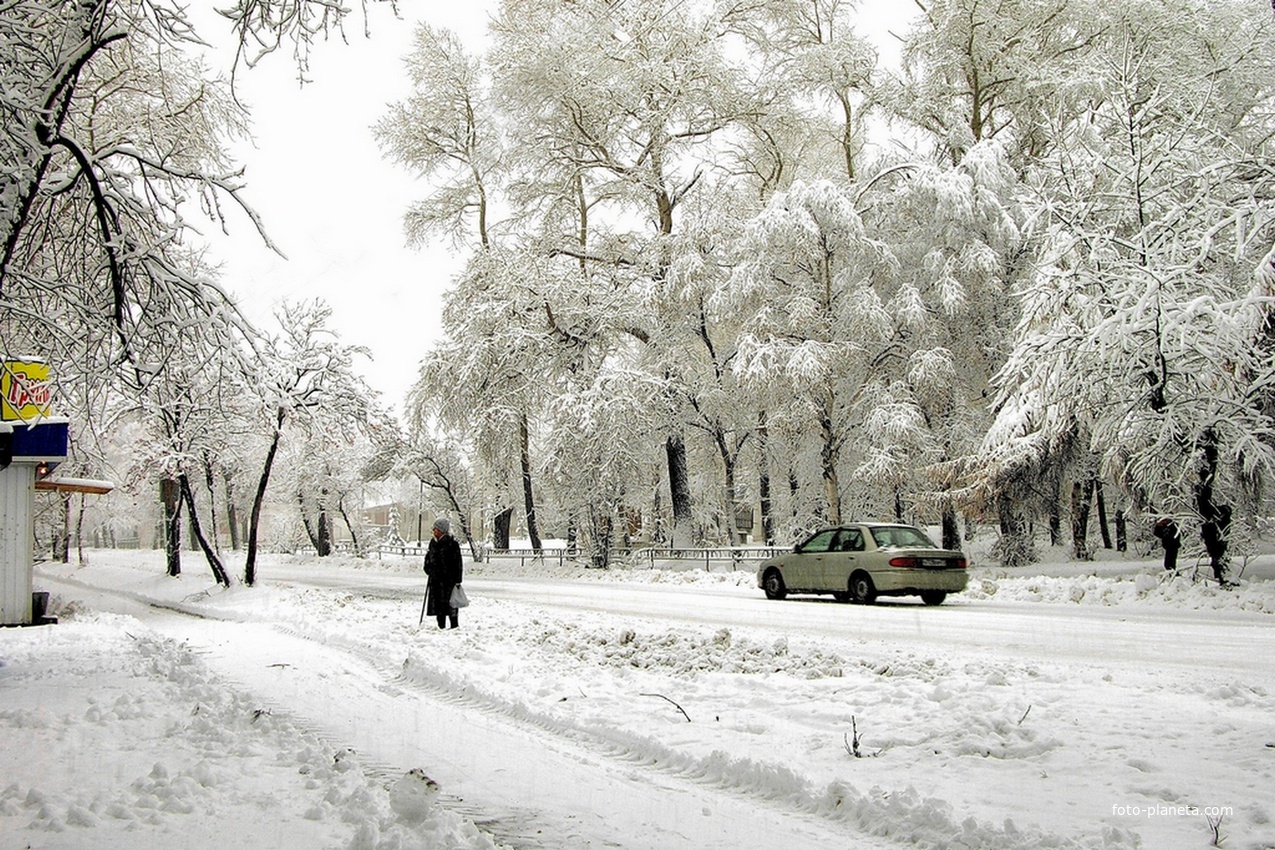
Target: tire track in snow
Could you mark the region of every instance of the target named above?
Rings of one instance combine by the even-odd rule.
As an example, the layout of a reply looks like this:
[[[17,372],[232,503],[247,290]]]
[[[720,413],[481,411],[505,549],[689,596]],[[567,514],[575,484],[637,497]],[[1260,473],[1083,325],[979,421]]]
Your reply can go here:
[[[943,800],[922,798],[910,789],[862,793],[841,781],[821,789],[784,765],[736,758],[719,753],[703,757],[682,752],[648,736],[635,735],[604,725],[577,723],[486,692],[474,682],[410,652],[400,668],[386,662],[384,644],[278,625],[278,629],[302,640],[315,640],[343,649],[378,671],[390,682],[429,695],[432,699],[479,711],[542,733],[550,743],[555,741],[585,748],[601,757],[653,774],[720,792],[807,821],[813,816],[834,828],[849,829],[840,840],[872,841],[880,836],[902,836],[908,845],[949,848],[994,846],[1006,850],[1030,850],[1043,847],[1073,850],[1100,845],[1049,834],[1033,827],[1008,829],[967,818],[961,821]],[[1104,848],[1126,847],[1133,837],[1112,833],[1095,840]]]

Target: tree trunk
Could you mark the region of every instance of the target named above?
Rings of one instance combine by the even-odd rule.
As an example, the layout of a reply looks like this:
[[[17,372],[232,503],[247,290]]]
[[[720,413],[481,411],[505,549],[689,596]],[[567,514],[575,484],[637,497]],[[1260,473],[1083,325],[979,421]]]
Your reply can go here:
[[[319,557],[329,557],[332,553],[332,519],[326,508],[321,508],[317,520],[317,531],[316,552]]]
[[[228,470],[223,470],[223,476],[226,502],[227,522],[231,540],[231,547],[233,551],[238,551],[241,547],[241,538],[239,532],[239,519],[234,498],[232,477]]]
[[[180,512],[180,495],[178,483],[172,479],[166,479],[161,482],[161,495],[165,516],[163,528],[166,551],[166,574],[175,577],[181,575],[181,560],[180,545],[181,535]]]
[[[509,507],[497,514],[493,521],[493,547],[499,550],[507,550],[510,546],[510,537],[513,509]]]
[[[729,447],[726,434],[720,428],[715,431],[714,440],[723,464],[726,525],[728,545],[733,546],[741,545],[744,541],[739,529],[736,514],[737,493],[736,480],[736,459]]]
[[[650,538],[652,543],[663,543],[667,539],[662,509],[662,491],[658,486],[652,491],[651,502],[650,519],[651,531]]]
[[[789,527],[786,532],[794,537],[798,527],[798,498],[800,486],[795,469],[789,464],[787,479],[789,502]],[[796,542],[791,540],[787,542]]]
[[[266,456],[251,510],[248,538],[248,545],[245,563],[245,585],[252,586],[255,582],[256,560],[258,544],[261,512],[273,464],[281,438],[281,429],[286,416],[285,410],[281,408],[276,413],[276,425],[271,443]]]
[[[947,501],[944,505],[941,516],[941,545],[944,549],[953,550],[959,550],[961,545],[957,517],[955,509],[951,502]]]
[[[1001,532],[1001,537],[996,546],[996,554],[1002,566],[1007,567],[1023,566],[1033,561],[1035,554],[1031,536],[1023,519],[1016,511],[1012,501],[1008,494],[1002,493],[996,498]]]
[[[535,503],[533,493],[529,444],[529,432],[526,414],[522,413],[519,421],[520,462],[525,513],[527,529],[532,549],[539,554],[542,550],[542,545],[537,525]]]
[[[304,494],[299,488],[296,494],[297,498],[298,510],[302,523],[311,547],[318,553],[320,544],[319,536],[314,525],[311,521],[306,509]]]
[[[1232,510],[1229,505],[1217,504],[1213,488],[1219,462],[1218,440],[1216,432],[1210,428],[1202,434],[1197,444],[1203,456],[1196,491],[1197,507],[1202,521],[1201,532],[1215,578],[1224,584],[1228,563],[1227,555],[1229,530]]]
[[[1123,510],[1121,509],[1116,511],[1115,518],[1116,546],[1117,551],[1123,552],[1127,551],[1127,535],[1126,516]]]
[[[86,507],[85,502],[85,496],[82,492],[80,496],[76,522],[77,556],[78,563],[83,567],[86,563],[83,541],[83,527]]]
[[[230,583],[228,575],[218,556],[203,534],[188,478],[184,473],[178,476],[182,498],[186,506],[194,537],[203,551],[215,581],[220,585],[228,587]]]
[[[842,110],[843,125],[841,131],[841,144],[848,182],[854,184],[856,177],[854,154],[853,111],[849,96],[844,92],[838,91],[836,96]]]
[[[1095,479],[1093,485],[1096,498],[1097,514],[1102,541],[1104,549],[1112,549],[1112,541],[1108,521],[1107,511],[1103,486],[1101,482]]]
[[[592,528],[592,540],[591,563],[595,568],[606,569],[610,567],[610,553],[614,532],[614,521],[612,512],[608,510],[604,512],[594,505],[590,505],[590,517]]]
[[[338,509],[343,520],[351,537],[351,542],[356,556],[362,558],[363,554],[355,528],[351,521],[347,511],[344,505],[344,499],[338,500]],[[418,541],[419,539],[419,524],[418,526]]]
[[[757,433],[758,439],[758,489],[760,508],[760,519],[765,546],[775,546],[773,508],[771,500],[768,449],[768,431],[766,413],[763,411],[759,413]]]
[[[219,527],[216,510],[216,494],[214,465],[209,454],[205,451],[203,459],[203,464],[205,484],[209,497],[209,522],[211,529],[211,544],[214,550],[220,554],[219,534]]]
[[[1079,560],[1088,560],[1093,556],[1089,550],[1087,539],[1089,510],[1093,495],[1093,479],[1089,479],[1084,482],[1073,482],[1072,488],[1071,507],[1072,519],[1073,555]]]
[[[69,563],[70,537],[70,494],[66,493],[62,495],[62,518],[61,528],[55,542],[55,557],[57,561],[64,564]]]
[[[820,429],[822,442],[820,459],[821,463],[821,474],[827,510],[827,521],[829,525],[840,525],[842,521],[839,480],[837,469],[838,450],[835,442],[832,423],[829,412],[826,408],[820,415]]]
[[[680,434],[673,434],[666,441],[666,450],[673,517],[673,528],[670,542],[672,548],[686,548],[693,544],[693,518],[685,444]]]
[[[1061,475],[1055,471],[1049,475],[1048,482],[1049,489],[1048,522],[1050,541],[1051,547],[1060,545],[1062,540],[1061,523],[1061,501],[1062,497],[1061,488]]]

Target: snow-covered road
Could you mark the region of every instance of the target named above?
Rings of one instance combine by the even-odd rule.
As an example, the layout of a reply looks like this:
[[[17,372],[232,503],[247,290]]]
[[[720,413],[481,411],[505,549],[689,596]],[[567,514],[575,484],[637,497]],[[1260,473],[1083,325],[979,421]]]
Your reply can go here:
[[[1230,596],[1196,586],[1167,586],[1151,575],[987,581],[938,608],[902,603],[864,607],[814,600],[767,601],[744,575],[515,574],[493,567],[471,568],[465,582],[474,601],[457,633],[417,627],[422,581],[415,564],[322,563],[286,560],[267,565],[261,588],[210,589],[199,578],[174,581],[135,569],[50,569],[43,579],[58,596],[138,616],[153,629],[194,649],[215,675],[340,747],[351,747],[372,773],[390,779],[418,766],[443,785],[445,804],[511,846],[569,848],[883,848],[887,847],[1108,848],[1204,846],[1212,832],[1205,813],[1216,808],[1235,847],[1275,847],[1275,805],[1262,790],[1275,775],[1274,593],[1262,582]]]
[[[916,602],[884,600],[871,607],[841,605],[825,597],[792,598],[779,603],[764,599],[760,591],[750,596],[672,589],[666,586],[592,585],[536,580],[473,581],[475,591],[495,598],[567,610],[579,610],[733,628],[761,627],[795,637],[887,642],[901,650],[957,652],[972,657],[993,653],[1029,660],[1102,659],[1104,663],[1195,667],[1269,674],[1275,635],[1268,622],[1248,616],[1211,616],[1168,610],[1137,612],[1095,606],[1059,609],[1034,603],[968,602],[957,597],[941,608],[928,608]]]

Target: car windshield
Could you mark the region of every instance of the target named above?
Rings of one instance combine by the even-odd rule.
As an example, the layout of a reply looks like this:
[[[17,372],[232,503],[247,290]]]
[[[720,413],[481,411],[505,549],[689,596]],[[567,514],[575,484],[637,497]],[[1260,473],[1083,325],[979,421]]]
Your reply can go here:
[[[879,548],[938,548],[924,533],[915,528],[903,526],[890,526],[888,527],[875,527],[870,529],[873,538]]]

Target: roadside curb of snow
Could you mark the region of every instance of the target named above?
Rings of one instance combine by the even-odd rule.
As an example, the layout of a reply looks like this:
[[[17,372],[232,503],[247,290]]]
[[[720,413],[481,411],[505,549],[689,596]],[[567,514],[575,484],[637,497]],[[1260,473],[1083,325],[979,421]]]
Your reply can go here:
[[[1220,588],[1214,583],[1201,580],[1193,581],[1189,576],[1159,572],[1142,572],[1126,576],[1104,577],[1093,575],[1066,577],[1032,576],[1013,576],[1002,570],[973,570],[969,586],[962,596],[967,599],[1110,606],[1139,605],[1203,610],[1238,611],[1275,615],[1275,581],[1242,581],[1232,588]]]
[[[782,800],[805,812],[834,821],[852,824],[868,835],[905,841],[911,846],[933,850],[998,847],[1002,850],[1114,850],[1139,848],[1141,839],[1134,833],[1109,827],[1087,840],[1076,840],[1048,834],[1035,827],[1020,827],[1008,818],[1001,827],[969,817],[960,820],[947,801],[920,796],[913,788],[887,791],[875,786],[865,793],[840,780],[821,789],[783,765],[736,757],[720,750],[703,757],[676,750],[651,737],[628,733],[605,724],[582,722],[533,708],[523,701],[506,699],[448,671],[411,648],[403,664],[400,679],[454,701],[504,717],[593,748],[608,758],[640,764],[679,778],[766,800]]]

